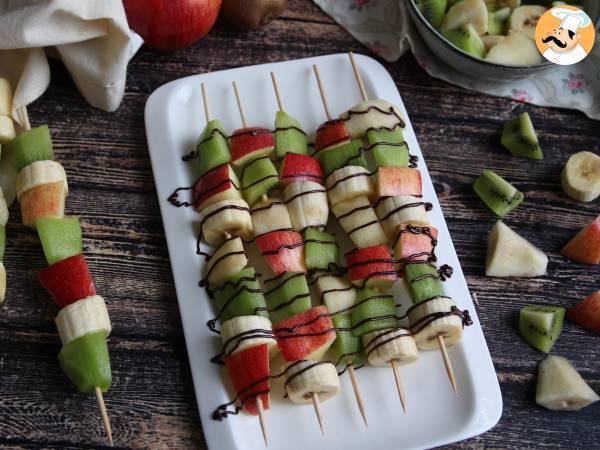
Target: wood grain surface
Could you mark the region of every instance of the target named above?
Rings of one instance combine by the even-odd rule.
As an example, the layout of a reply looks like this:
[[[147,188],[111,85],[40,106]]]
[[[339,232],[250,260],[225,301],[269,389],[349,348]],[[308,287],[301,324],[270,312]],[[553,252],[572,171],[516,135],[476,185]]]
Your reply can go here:
[[[424,154],[470,288],[479,296],[478,312],[498,374],[504,398],[504,413],[498,426],[483,435],[458,444],[454,448],[520,448],[529,447],[600,448],[600,404],[569,414],[550,412],[534,404],[536,365],[543,356],[522,342],[516,330],[517,311],[527,303],[546,303],[569,306],[600,287],[600,269],[566,261],[557,251],[581,227],[599,214],[599,203],[579,204],[567,198],[560,188],[560,169],[570,154],[582,150],[599,151],[600,124],[577,112],[529,106],[464,90],[426,76],[409,53],[396,63],[386,64],[403,97]],[[143,110],[148,94],[166,82],[189,75],[242,66],[347,51],[368,51],[308,0],[292,0],[284,16],[258,32],[239,32],[220,20],[207,38],[189,49],[165,55],[143,48],[130,64],[126,94],[120,110],[110,114],[91,108],[82,98],[62,64],[52,63],[52,85],[43,97],[29,108],[32,125],[48,123],[52,131],[56,156],[66,167],[70,184],[67,213],[80,215],[85,235],[85,250],[100,293],[106,297],[114,329],[109,342],[114,383],[106,398],[117,447],[165,449],[205,448],[196,406],[168,256],[145,140]],[[0,448],[101,448],[106,442],[94,397],[76,393],[59,368],[56,358],[60,346],[53,319],[57,310],[36,279],[36,271],[46,265],[36,234],[20,225],[18,207],[13,206],[7,230],[8,242],[5,263],[9,276],[8,299],[0,308]],[[548,275],[532,280],[489,279],[482,275],[487,235],[496,219],[471,190],[474,179],[486,168],[493,168],[526,194],[525,202],[505,220],[549,255]],[[592,387],[600,393],[600,338],[568,322],[553,352],[568,357]],[[540,137],[546,159],[535,162],[513,158],[499,145],[499,126],[521,109],[529,111]]]

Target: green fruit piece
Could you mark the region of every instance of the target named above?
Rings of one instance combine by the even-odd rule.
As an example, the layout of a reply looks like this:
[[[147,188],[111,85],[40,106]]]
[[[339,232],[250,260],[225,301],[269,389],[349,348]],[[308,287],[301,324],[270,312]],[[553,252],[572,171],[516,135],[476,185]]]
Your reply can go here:
[[[365,355],[362,348],[361,338],[354,336],[352,332],[343,330],[344,329],[350,329],[352,325],[352,314],[339,314],[332,316],[333,325],[336,329],[336,338],[332,346],[336,363],[345,366],[351,364],[356,367],[364,364],[365,360]]]
[[[274,324],[298,314],[303,313],[311,308],[311,300],[308,285],[304,273],[287,272],[277,277],[265,281],[266,290],[265,294],[271,313],[271,320]]]
[[[393,328],[397,325],[397,320],[395,316],[395,305],[393,297],[388,294],[384,294],[374,289],[366,288],[358,291],[354,308],[352,310],[352,333],[355,337],[359,337],[363,335],[377,330]]]
[[[261,156],[248,163],[242,170],[241,174],[242,194],[247,203],[251,207],[264,195],[279,185],[279,179],[277,170],[269,156]]]
[[[488,35],[502,35],[506,34],[507,24],[509,18],[511,13],[511,8],[505,7],[492,11],[488,10]]]
[[[446,10],[448,4],[448,0],[416,0],[416,4],[419,9],[423,15],[433,27],[438,28],[441,26]]]
[[[533,347],[543,352],[549,353],[561,333],[565,312],[565,308],[553,306],[547,306],[529,305],[521,309],[519,317],[519,332],[522,338]]]
[[[502,145],[510,151],[513,156],[539,160],[543,159],[543,154],[535,131],[530,117],[528,113],[524,112],[508,122],[504,126],[501,141]]]
[[[82,232],[78,218],[41,218],[36,220],[36,227],[48,264],[50,265],[76,255],[83,253],[82,240]]]
[[[454,45],[465,52],[477,58],[482,59],[485,55],[486,52],[484,43],[472,24],[468,23],[457,28],[445,31],[443,34],[446,39]]]
[[[325,176],[327,176],[336,170],[347,165],[361,166],[367,168],[368,166],[365,158],[364,157],[364,151],[361,139],[354,139],[348,143],[334,147],[330,149],[321,151],[316,154],[316,157],[321,164],[324,171]]]
[[[199,159],[199,166],[200,176],[213,169],[230,161],[231,157],[224,127],[220,120],[217,119],[209,121],[199,139],[197,146],[197,150]]]
[[[448,9],[455,5],[457,3],[463,0],[447,0],[447,7]]]
[[[303,232],[303,236],[305,255],[305,263],[308,270],[319,269],[328,270],[331,264],[335,264],[338,262],[339,250],[338,246],[333,235],[324,231],[312,227],[307,229]]]
[[[418,263],[414,264],[408,264],[404,266],[405,278],[408,284],[412,300],[414,304],[427,300],[434,297],[444,295],[444,289],[439,274],[435,265],[427,263]]]
[[[369,129],[367,132],[367,140],[370,145],[375,163],[379,167],[390,167],[395,166],[404,167],[408,167],[409,163],[409,154],[408,147],[404,140],[402,130],[399,126],[391,130],[385,128],[377,129]]]
[[[281,110],[276,113],[275,126],[275,152],[277,160],[282,160],[285,156],[286,153],[295,153],[308,154],[307,139],[306,134],[297,120]]]
[[[5,251],[6,233],[6,229],[4,225],[0,225],[0,262],[3,262],[4,258]]]
[[[90,393],[94,392],[96,387],[100,388],[102,392],[106,392],[110,386],[112,381],[109,355],[104,331],[91,333],[74,340],[63,346],[58,356],[59,362],[65,374],[77,387],[80,392],[86,393]]]
[[[217,309],[220,314],[219,319],[222,323],[234,317],[256,315],[264,317],[268,317],[267,306],[257,275],[253,267],[247,267],[233,276],[223,280],[218,287],[214,289],[214,297]]]
[[[11,163],[16,172],[20,172],[23,168],[36,161],[49,160],[54,160],[52,144],[49,130],[47,124],[42,126],[25,131],[9,142],[5,144],[4,152],[10,152],[11,158]]]
[[[485,170],[482,174],[476,181],[473,186],[476,193],[489,208],[497,215],[501,217],[506,215],[518,206],[524,199],[524,195],[508,182],[490,170]]]

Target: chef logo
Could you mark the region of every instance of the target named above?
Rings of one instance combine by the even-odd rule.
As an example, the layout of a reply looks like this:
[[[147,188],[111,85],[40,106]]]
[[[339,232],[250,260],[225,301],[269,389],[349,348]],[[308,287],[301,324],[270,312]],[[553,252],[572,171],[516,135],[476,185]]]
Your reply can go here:
[[[570,65],[578,63],[588,55],[594,45],[595,35],[594,27],[589,16],[583,11],[574,6],[562,5],[546,11],[539,20],[536,28],[535,39],[538,49],[547,60],[553,63],[561,65]]]

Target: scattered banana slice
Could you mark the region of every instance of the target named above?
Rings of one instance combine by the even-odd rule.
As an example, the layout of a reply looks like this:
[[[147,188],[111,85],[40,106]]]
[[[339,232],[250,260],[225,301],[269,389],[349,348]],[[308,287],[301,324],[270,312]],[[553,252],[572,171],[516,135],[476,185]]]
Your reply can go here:
[[[542,57],[537,48],[535,42],[522,33],[517,31],[511,31],[509,35],[491,48],[485,58],[486,61],[499,64],[517,66],[538,64],[542,62]]]
[[[600,156],[590,152],[584,151],[573,154],[568,160],[561,174],[561,182],[564,192],[573,199],[582,202],[590,202],[596,199],[600,194]]]
[[[477,32],[482,35],[488,32],[488,11],[484,0],[463,0],[451,7],[447,12],[441,27],[442,32],[457,28],[468,23],[471,23]]]
[[[540,18],[547,10],[545,7],[538,5],[523,5],[514,9],[509,19],[509,28],[512,30],[518,31],[522,33],[532,40],[535,40],[535,32],[536,26]]]

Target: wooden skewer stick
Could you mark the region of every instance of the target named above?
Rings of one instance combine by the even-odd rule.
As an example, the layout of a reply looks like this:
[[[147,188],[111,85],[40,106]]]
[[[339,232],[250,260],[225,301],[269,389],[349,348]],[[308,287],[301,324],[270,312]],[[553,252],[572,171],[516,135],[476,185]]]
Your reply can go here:
[[[104,400],[102,392],[100,388],[96,386],[95,391],[103,423],[108,439],[110,446],[113,446],[113,440],[111,427]]]
[[[312,395],[312,399],[314,408],[319,424],[321,431],[323,435],[325,434],[324,421],[323,415],[321,409],[320,400],[318,394],[319,393],[313,392]]]
[[[238,108],[240,115],[241,120],[244,128],[247,128],[247,123],[245,110],[243,105],[237,85],[238,84],[234,81],[232,82]]]
[[[201,83],[201,87],[203,102],[206,121],[207,123],[210,122],[211,118],[209,105],[209,101],[205,86],[205,83]]]
[[[400,376],[400,368],[398,362],[399,361],[395,359],[391,361],[392,367],[394,374],[396,385],[403,410],[406,414],[406,397],[403,385]]]
[[[368,96],[365,88],[364,83],[357,64],[356,63],[353,52],[350,51],[349,54],[350,59],[354,74],[360,90],[363,101],[368,101]]]
[[[285,110],[284,107],[282,99],[277,78],[274,72],[270,73],[278,105],[279,109],[279,111],[283,112]]]
[[[266,416],[263,405],[262,400],[259,395],[256,398],[256,402],[259,415],[259,420],[262,432],[265,445],[265,447],[268,447],[268,438],[266,420]]]
[[[326,116],[328,121],[332,120],[332,116],[329,107],[327,98],[322,81],[321,80],[319,68],[316,64],[313,64],[313,70],[315,74],[320,93],[322,101]]]
[[[368,429],[368,423],[365,409],[364,404],[360,390],[356,378],[354,366],[350,363],[347,368],[348,372],[350,378],[354,393],[357,404],[358,407],[364,422]]]
[[[438,342],[443,359],[447,374],[452,386],[455,393],[458,393],[457,388],[456,379],[453,370],[452,366],[445,344],[443,336],[438,335]]]

